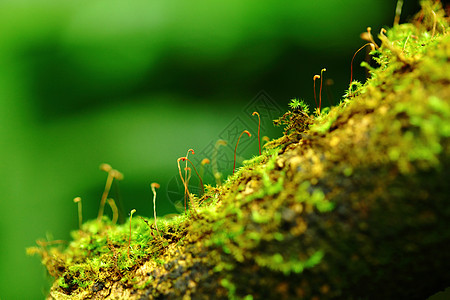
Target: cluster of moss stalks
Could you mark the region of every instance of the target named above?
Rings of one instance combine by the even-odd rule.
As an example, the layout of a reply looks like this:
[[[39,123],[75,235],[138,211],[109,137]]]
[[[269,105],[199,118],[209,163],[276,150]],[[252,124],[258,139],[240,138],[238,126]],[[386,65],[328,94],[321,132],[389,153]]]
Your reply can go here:
[[[232,299],[423,299],[443,289],[450,284],[450,212],[449,197],[450,77],[448,21],[439,3],[424,1],[420,12],[412,23],[398,25],[379,35],[380,45],[371,54],[378,64],[369,67],[371,76],[365,84],[354,84],[339,105],[311,116],[302,102],[293,101],[290,110],[277,122],[287,124],[284,136],[267,144],[262,154],[248,161],[221,186],[207,186],[203,196],[190,195],[191,203],[188,212],[173,218],[158,218],[156,230],[153,219],[135,217],[121,225],[116,225],[106,217],[84,223],[80,229],[72,233],[73,240],[66,245],[46,240],[28,251],[40,255],[49,273],[55,280],[49,294],[48,299],[151,299],[155,298]]]

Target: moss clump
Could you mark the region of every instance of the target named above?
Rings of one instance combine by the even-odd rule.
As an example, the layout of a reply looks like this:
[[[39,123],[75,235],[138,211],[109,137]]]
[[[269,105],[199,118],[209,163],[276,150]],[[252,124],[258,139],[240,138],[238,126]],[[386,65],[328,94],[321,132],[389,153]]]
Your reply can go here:
[[[353,85],[351,92],[339,105],[312,118],[302,105],[294,107],[280,120],[286,127],[285,136],[269,143],[262,155],[247,162],[221,186],[208,187],[200,200],[193,194],[191,211],[170,220],[158,219],[159,236],[151,220],[135,217],[131,222],[131,245],[128,247],[129,225],[114,225],[107,219],[85,223],[80,230],[73,233],[73,241],[66,247],[54,247],[41,242],[41,247],[29,250],[40,254],[49,272],[56,279],[48,298],[64,299],[108,298],[112,299],[195,298],[218,298],[266,299],[271,298],[340,299],[370,298],[381,299],[422,299],[446,287],[450,281],[450,233],[448,222],[450,215],[449,196],[450,112],[450,38],[446,33],[448,24],[440,5],[425,1],[421,12],[413,23],[398,25],[380,36],[382,43],[375,53],[379,67],[371,69],[371,78],[363,85]]]

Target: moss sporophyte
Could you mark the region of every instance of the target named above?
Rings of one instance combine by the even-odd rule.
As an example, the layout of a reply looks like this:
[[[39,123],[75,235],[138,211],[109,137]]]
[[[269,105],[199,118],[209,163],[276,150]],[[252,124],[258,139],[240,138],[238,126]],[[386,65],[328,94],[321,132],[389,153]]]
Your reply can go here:
[[[258,117],[258,141],[259,151],[259,155],[261,155],[261,142],[260,135],[261,119],[259,113],[255,111],[255,112],[252,113],[252,115],[255,115],[255,113]]]
[[[157,226],[156,217],[156,189],[161,187],[160,186],[158,183],[152,183],[151,186],[152,191],[154,196],[153,195],[153,199],[154,217],[155,227],[158,233],[159,236],[160,234],[160,233]]]
[[[156,185],[151,186],[153,194],[153,219],[132,216],[123,224],[115,224],[117,218],[113,208],[113,220],[102,213],[113,179],[123,178],[106,165],[102,168],[108,175],[99,211],[99,220],[84,221],[78,230],[72,231],[72,241],[41,240],[27,252],[39,254],[50,275],[55,278],[48,299],[194,299],[423,299],[445,288],[450,280],[450,240],[448,196],[450,192],[448,182],[450,166],[450,73],[448,19],[439,1],[423,1],[421,11],[411,23],[396,25],[380,34],[381,45],[376,46],[369,30],[363,36],[376,47],[374,58],[378,65],[369,69],[370,77],[365,83],[359,83],[355,92],[349,92],[336,107],[322,109],[320,97],[316,107],[317,114],[311,114],[304,100],[292,99],[288,111],[274,123],[284,126],[284,135],[265,144],[256,156],[248,160],[222,183],[217,158],[217,150],[225,141],[218,141],[212,152],[212,169],[217,185],[206,185],[200,195],[191,194],[186,184],[195,168],[186,155],[177,160],[179,174],[189,208],[179,215],[156,217]]]
[[[236,143],[236,144],[234,152],[234,158],[233,171],[233,175],[235,171],[236,161],[236,154],[238,145],[241,138],[244,133],[245,133],[249,136],[247,137],[251,137],[251,133],[249,131],[245,130],[239,135],[237,142]]]
[[[357,53],[367,46],[370,46],[371,50],[374,51],[375,51],[375,45],[372,43],[366,43],[357,50],[353,56],[351,62],[350,81],[350,85],[352,84],[353,80],[353,62],[355,57]]]
[[[114,169],[108,164],[105,163],[100,165],[100,170],[107,172],[108,174],[106,182],[104,191],[101,198],[99,211],[98,214],[97,220],[101,222],[102,216],[103,218],[104,207],[106,203],[107,197],[111,188],[114,179],[118,180],[122,180],[123,178],[123,174],[118,171]]]
[[[74,203],[78,203],[78,211],[79,223],[79,227],[81,230],[82,222],[82,205],[81,198],[79,197],[74,198]]]
[[[119,212],[116,204],[115,203],[114,199],[110,198],[106,200],[108,201],[108,203],[110,206],[113,213],[112,223],[115,224],[116,224],[119,216]]]

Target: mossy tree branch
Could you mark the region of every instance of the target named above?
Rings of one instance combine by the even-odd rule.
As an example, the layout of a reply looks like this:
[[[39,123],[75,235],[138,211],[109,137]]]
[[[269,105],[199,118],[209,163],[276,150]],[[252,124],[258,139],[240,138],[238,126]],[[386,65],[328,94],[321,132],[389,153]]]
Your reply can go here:
[[[299,105],[285,116],[286,135],[267,144],[262,155],[246,162],[223,186],[208,187],[200,200],[192,194],[192,210],[173,219],[158,219],[156,224],[137,218],[130,221],[133,236],[131,245],[127,248],[128,226],[113,225],[106,217],[102,222],[87,222],[74,235],[74,241],[64,250],[41,243],[41,247],[29,250],[40,254],[51,275],[56,279],[49,297],[58,299],[113,298],[145,299],[190,297],[196,299],[216,298],[271,299],[303,298],[308,299],[422,299],[446,287],[450,281],[450,230],[448,224],[450,217],[449,193],[450,115],[450,39],[446,33],[448,24],[442,9],[427,0],[415,24],[401,24],[388,31],[380,48],[375,50],[379,67],[371,70],[371,78],[336,106],[313,118]]]

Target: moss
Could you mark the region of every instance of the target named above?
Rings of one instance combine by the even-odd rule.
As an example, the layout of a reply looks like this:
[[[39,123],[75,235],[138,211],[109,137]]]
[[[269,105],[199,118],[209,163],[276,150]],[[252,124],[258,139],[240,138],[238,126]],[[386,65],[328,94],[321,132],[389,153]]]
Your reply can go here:
[[[188,213],[169,219],[158,219],[159,236],[152,219],[134,217],[131,222],[131,243],[129,247],[129,223],[115,225],[108,218],[84,223],[81,229],[72,233],[73,240],[67,245],[41,241],[30,253],[38,253],[55,281],[48,297],[57,299],[114,298],[146,299],[151,298],[206,298],[212,294],[218,299],[304,298],[309,299],[399,298],[422,299],[445,287],[450,279],[450,232],[447,225],[450,214],[448,196],[450,90],[450,38],[446,33],[449,25],[439,4],[425,1],[421,12],[413,23],[396,26],[380,37],[382,44],[374,53],[379,66],[370,68],[371,77],[365,84],[353,83],[339,105],[313,116],[300,101],[291,101],[291,109],[276,122],[286,127],[284,136],[268,143],[262,154],[248,161],[219,187],[206,186],[206,193],[200,198],[192,194],[192,207]]]

